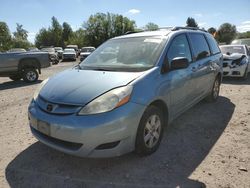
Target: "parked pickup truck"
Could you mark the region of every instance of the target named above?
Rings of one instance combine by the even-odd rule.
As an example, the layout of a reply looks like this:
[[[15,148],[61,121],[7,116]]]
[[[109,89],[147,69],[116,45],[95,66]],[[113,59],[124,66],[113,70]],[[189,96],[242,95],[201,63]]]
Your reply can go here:
[[[0,56],[0,77],[8,77],[13,80],[16,81],[21,79],[22,77],[25,82],[33,82],[37,81],[38,78],[41,73],[41,68],[45,68],[51,66],[49,56],[50,55],[46,52],[15,52],[13,53],[1,53]]]

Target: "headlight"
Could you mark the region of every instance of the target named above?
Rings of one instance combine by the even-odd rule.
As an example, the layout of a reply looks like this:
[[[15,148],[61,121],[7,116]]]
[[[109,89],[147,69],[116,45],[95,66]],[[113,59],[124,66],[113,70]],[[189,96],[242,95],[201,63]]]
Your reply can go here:
[[[36,100],[38,96],[40,91],[44,85],[48,82],[49,78],[48,78],[44,80],[37,88],[34,94],[33,99]]]
[[[83,107],[79,113],[79,115],[84,115],[101,113],[110,111],[116,108],[125,104],[129,101],[132,91],[132,86],[126,86],[118,88],[117,88],[105,93],[92,101],[85,106]]]

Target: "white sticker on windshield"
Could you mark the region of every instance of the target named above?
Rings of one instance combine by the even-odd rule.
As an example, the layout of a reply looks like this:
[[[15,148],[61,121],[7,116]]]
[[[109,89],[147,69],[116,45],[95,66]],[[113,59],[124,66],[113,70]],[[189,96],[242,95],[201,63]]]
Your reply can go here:
[[[160,42],[161,44],[162,39],[154,38],[148,38],[150,39],[145,39],[144,42],[155,43],[159,44]]]

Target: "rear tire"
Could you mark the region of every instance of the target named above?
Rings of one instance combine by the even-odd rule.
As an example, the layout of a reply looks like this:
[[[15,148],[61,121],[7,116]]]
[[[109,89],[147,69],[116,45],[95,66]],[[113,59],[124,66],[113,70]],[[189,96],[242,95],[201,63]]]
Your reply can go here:
[[[220,78],[221,77],[217,76],[214,82],[212,90],[210,94],[208,94],[210,95],[206,97],[206,100],[209,102],[213,102],[217,101],[219,95],[220,87]]]
[[[163,131],[164,124],[162,111],[158,108],[157,107],[152,105],[147,108],[142,117],[138,127],[135,145],[135,151],[138,155],[143,156],[149,155],[155,152],[158,148],[162,139]]]
[[[23,75],[23,80],[28,83],[36,82],[37,81],[39,76],[37,70],[34,68],[26,68],[25,70],[24,68]]]
[[[9,78],[14,81],[18,81],[23,77],[19,75],[12,75],[14,76],[10,76]]]

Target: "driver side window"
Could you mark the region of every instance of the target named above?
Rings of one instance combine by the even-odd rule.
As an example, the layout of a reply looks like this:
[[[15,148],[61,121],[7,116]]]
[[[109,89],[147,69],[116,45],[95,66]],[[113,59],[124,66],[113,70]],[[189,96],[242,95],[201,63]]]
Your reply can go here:
[[[187,38],[185,34],[182,34],[174,38],[171,44],[167,53],[167,58],[169,63],[171,63],[172,60],[177,57],[182,57],[187,58],[190,63],[192,60],[190,49]]]

